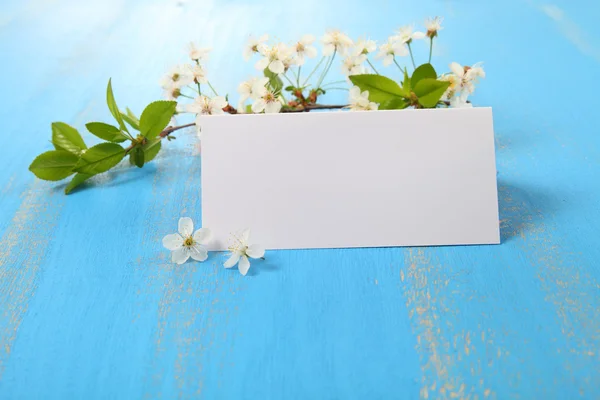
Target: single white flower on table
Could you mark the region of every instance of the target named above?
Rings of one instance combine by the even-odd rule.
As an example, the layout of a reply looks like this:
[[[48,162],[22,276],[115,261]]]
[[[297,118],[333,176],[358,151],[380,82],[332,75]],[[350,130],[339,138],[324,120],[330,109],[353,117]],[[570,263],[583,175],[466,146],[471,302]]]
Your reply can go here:
[[[468,66],[462,66],[456,62],[452,62],[450,65],[450,71],[458,77],[459,81],[459,86],[458,90],[462,92],[465,91],[471,94],[475,91],[475,86],[478,82],[480,78],[485,78],[485,73],[482,66],[482,63],[477,63],[470,67]]]
[[[188,104],[186,108],[187,112],[194,113],[199,116],[204,115],[215,115],[224,113],[223,108],[225,108],[228,104],[225,98],[221,96],[217,96],[212,98],[202,95],[197,97],[196,97],[192,103]]]
[[[409,54],[408,50],[403,43],[399,41],[394,37],[389,37],[387,43],[380,45],[378,55],[377,53],[376,58],[382,60],[382,64],[386,67],[392,64],[396,56],[406,56]]]
[[[326,56],[332,55],[336,51],[344,55],[348,49],[353,45],[353,41],[345,34],[338,30],[333,30],[328,32],[322,37],[321,41],[323,44],[323,55]]]
[[[315,36],[306,34],[302,37],[293,47],[296,57],[296,64],[300,66],[305,63],[305,57],[312,58],[316,57],[318,53],[317,52],[316,48],[312,45],[315,40]]]
[[[345,57],[342,62],[342,73],[346,76],[362,74],[366,73],[366,70],[363,64],[366,60],[367,56],[363,54],[359,54],[361,55],[353,56],[353,55]]]
[[[171,68],[168,73],[163,76],[160,81],[160,84],[163,89],[176,88],[181,88],[193,82],[193,76],[190,65],[184,64],[182,65],[177,65]]]
[[[208,56],[210,52],[213,49],[209,48],[200,48],[195,45],[196,44],[192,42],[188,45],[189,51],[189,55],[191,59],[192,60],[197,62],[200,63],[205,61],[208,60]]]
[[[207,82],[206,74],[206,70],[200,65],[193,65],[191,69],[193,79],[195,83],[206,84]]]
[[[290,51],[284,43],[279,43],[270,47],[268,46],[261,46],[259,49],[260,54],[263,56],[255,65],[256,69],[263,71],[268,68],[272,72],[276,74],[282,74],[285,70],[285,66],[283,61],[289,56]]]
[[[225,261],[224,266],[226,268],[233,268],[237,263],[239,271],[242,275],[246,275],[250,267],[250,262],[248,258],[258,259],[264,257],[265,249],[261,246],[257,244],[249,244],[250,229],[246,229],[240,235],[232,235],[234,239],[234,243],[229,247],[230,257]]]
[[[379,105],[369,100],[369,92],[365,91],[361,92],[360,88],[354,85],[349,91],[349,99],[350,107],[349,107],[351,111],[372,111],[377,110]]]
[[[426,37],[425,33],[417,31],[415,33],[413,25],[407,25],[398,29],[396,39],[403,44],[410,44],[414,40],[418,40],[423,39]]]
[[[437,17],[431,18],[431,17],[426,19],[425,22],[425,26],[427,30],[426,35],[427,37],[432,38],[436,37],[437,36],[439,31],[443,29],[441,25],[443,21],[442,17],[435,16]]]
[[[368,39],[364,39],[360,38],[356,43],[354,47],[353,55],[357,56],[362,54],[367,55],[377,50],[377,45],[375,41]]]
[[[264,46],[264,42],[268,41],[269,36],[265,34],[257,38],[253,36],[250,37],[244,48],[243,54],[245,61],[249,61],[253,54],[260,52],[260,47]]]
[[[266,113],[277,113],[281,110],[282,106],[282,102],[278,99],[278,95],[269,89],[265,86],[267,81],[260,79],[254,85],[252,89],[252,96],[255,101],[252,105],[252,111],[255,113],[260,113],[264,111]]]
[[[178,264],[183,264],[190,258],[201,262],[206,260],[208,256],[208,252],[205,246],[211,241],[212,233],[208,228],[200,228],[194,232],[194,227],[192,219],[188,217],[179,218],[178,227],[178,233],[170,234],[166,236],[162,239],[163,246],[172,252],[172,261]]]

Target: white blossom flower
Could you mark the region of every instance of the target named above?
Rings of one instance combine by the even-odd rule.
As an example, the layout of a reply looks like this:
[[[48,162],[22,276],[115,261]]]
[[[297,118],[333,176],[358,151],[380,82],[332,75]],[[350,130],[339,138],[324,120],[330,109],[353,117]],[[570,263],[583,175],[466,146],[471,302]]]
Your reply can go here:
[[[196,61],[199,63],[208,60],[208,56],[209,52],[213,49],[209,48],[198,48],[192,41],[188,46],[189,50],[189,54],[190,58],[194,61]]]
[[[253,91],[253,87],[257,84],[264,87],[268,82],[270,78],[264,77],[256,78],[258,77],[253,77],[248,80],[241,83],[238,87],[238,92],[240,95],[240,104],[245,102],[249,98],[254,98]]]
[[[365,91],[361,93],[360,88],[356,86],[354,86],[349,90],[350,110],[355,111],[370,111],[377,110],[379,105],[369,100],[369,92]]]
[[[378,54],[376,56],[377,59],[382,59],[382,64],[387,67],[387,66],[391,65],[394,60],[395,56],[407,56],[409,53],[407,49],[402,42],[395,40],[395,37],[389,37],[387,43],[380,45]]]
[[[477,63],[470,67],[465,65],[464,67],[457,63],[454,62],[450,64],[450,70],[458,77],[459,81],[459,91],[466,91],[470,94],[474,93],[475,88],[475,84],[479,82],[479,78],[485,78],[485,73],[481,65],[481,63]]]
[[[252,89],[252,94],[255,101],[252,105],[252,111],[255,113],[260,113],[264,111],[266,113],[277,113],[282,109],[282,104],[277,95],[272,91],[266,87],[266,81],[260,78],[254,85]]]
[[[439,31],[443,29],[441,25],[443,21],[442,17],[435,16],[437,17],[431,18],[431,17],[425,20],[425,26],[427,30],[426,35],[427,37],[432,38],[437,36]]]
[[[312,35],[305,35],[293,46],[296,56],[296,61],[297,65],[303,65],[305,62],[305,57],[312,58],[317,57],[317,49],[311,44],[315,41],[315,37]]]
[[[324,46],[323,51],[323,55],[326,56],[332,55],[336,51],[342,54],[345,54],[348,48],[353,45],[353,41],[346,35],[338,30],[333,30],[328,32],[323,36],[321,40]]]
[[[460,79],[456,75],[452,73],[441,75],[439,79],[441,81],[449,82],[450,84],[442,96],[441,100],[448,101],[453,98],[458,88]]]
[[[227,106],[227,102],[223,96],[217,96],[212,98],[202,95],[195,98],[193,102],[186,107],[187,112],[194,113],[199,116],[204,115],[215,115],[224,113],[223,108]]]
[[[260,52],[260,48],[265,45],[263,43],[268,40],[269,36],[265,34],[257,38],[253,36],[250,37],[247,43],[244,48],[243,54],[245,61],[249,61],[253,54]]]
[[[400,27],[397,33],[396,39],[403,44],[410,44],[414,40],[418,40],[423,39],[426,37],[425,33],[417,31],[418,32],[413,32],[415,26],[411,25]]]
[[[191,83],[194,80],[190,66],[190,65],[185,64],[183,65],[177,65],[171,68],[168,73],[163,76],[160,81],[161,86],[165,89],[177,88],[181,88]]]
[[[375,41],[368,39],[360,39],[355,43],[353,54],[356,55],[360,55],[362,54],[366,55],[373,52],[377,49],[377,45]]]
[[[184,264],[190,257],[195,260],[200,261],[204,261],[208,258],[208,253],[205,246],[210,241],[212,234],[208,228],[203,228],[199,229],[194,232],[194,228],[192,219],[188,217],[179,218],[178,229],[178,233],[171,234],[166,236],[162,239],[163,246],[172,252],[172,261],[178,264]]]
[[[181,94],[181,90],[180,86],[171,81],[166,81],[166,82],[162,84],[163,92],[163,98],[167,100],[174,101],[178,99]]]
[[[283,61],[289,56],[290,50],[282,42],[271,47],[265,46],[260,47],[259,51],[263,58],[258,61],[255,66],[258,70],[262,71],[268,68],[272,72],[276,74],[282,74],[285,70],[285,66]]]
[[[206,72],[206,70],[200,65],[193,65],[191,69],[192,76],[195,83],[199,83],[203,84],[207,83]]]
[[[233,268],[237,263],[239,271],[242,275],[246,275],[250,267],[250,262],[248,257],[255,259],[264,258],[265,249],[261,246],[256,244],[249,244],[249,238],[250,232],[247,228],[238,236],[234,234],[234,243],[229,248],[230,256],[224,264],[224,268]]]
[[[355,56],[348,56],[342,60],[342,73],[347,76],[362,74],[367,72],[363,64],[367,59],[367,55],[362,54]]]

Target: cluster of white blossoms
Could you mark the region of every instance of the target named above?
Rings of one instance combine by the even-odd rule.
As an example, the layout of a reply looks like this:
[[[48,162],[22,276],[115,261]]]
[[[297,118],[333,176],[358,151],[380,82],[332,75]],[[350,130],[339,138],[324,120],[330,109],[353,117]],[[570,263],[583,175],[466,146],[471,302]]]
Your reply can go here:
[[[477,63],[470,67],[468,66],[462,66],[456,62],[452,62],[449,67],[452,72],[443,75],[438,79],[450,82],[450,85],[444,94],[442,100],[450,102],[450,106],[455,108],[472,107],[470,103],[467,102],[468,97],[475,92],[475,86],[478,82],[480,78],[485,78],[485,71],[483,70],[482,63]]]
[[[416,41],[429,40],[429,63],[431,63],[433,42],[443,28],[441,16],[426,19],[423,31],[415,30],[414,25],[407,25],[400,28],[379,45],[369,38],[360,38],[355,41],[339,30],[328,31],[318,41],[315,36],[307,34],[290,43],[276,42],[270,44],[268,35],[250,37],[243,50],[243,58],[248,61],[255,57],[254,66],[261,75],[252,77],[238,85],[239,100],[235,109],[230,105],[225,97],[218,95],[208,80],[204,63],[207,59],[210,49],[200,48],[191,43],[189,50],[189,57],[193,63],[174,66],[161,80],[164,96],[170,100],[191,99],[191,103],[178,105],[177,112],[195,113],[197,126],[205,116],[225,113],[278,113],[284,111],[309,111],[313,109],[329,107],[317,104],[317,97],[331,90],[348,90],[349,97],[348,106],[333,106],[329,108],[343,108],[353,111],[378,110],[379,104],[369,100],[369,92],[355,87],[341,87],[351,82],[351,75],[379,74],[372,61],[378,60],[385,68],[395,64],[403,75],[408,69],[398,62],[397,57],[404,57],[416,69],[413,50]],[[480,63],[467,68],[452,62],[449,73],[441,75],[437,79],[451,83],[441,100],[452,107],[468,106],[468,96],[473,94],[477,80],[486,76]],[[341,75],[345,79],[329,83],[324,82],[337,56],[339,58]],[[319,41],[322,48],[320,61],[312,63],[315,68],[305,77],[301,68],[306,65],[308,60],[320,56],[316,45]]]
[[[191,259],[202,262],[208,258],[208,253],[207,246],[212,239],[212,231],[207,228],[201,228],[195,231],[192,219],[188,217],[181,217],[178,223],[178,232],[173,234],[166,235],[162,240],[163,246],[167,249],[171,251],[171,256],[172,262],[180,265]],[[250,267],[250,263],[249,258],[259,259],[264,258],[265,250],[263,247],[257,244],[249,244],[250,229],[246,229],[238,234],[232,234],[233,243],[229,248],[230,253],[228,259],[222,264],[226,268],[233,268],[237,263],[239,271],[242,275],[246,275]]]

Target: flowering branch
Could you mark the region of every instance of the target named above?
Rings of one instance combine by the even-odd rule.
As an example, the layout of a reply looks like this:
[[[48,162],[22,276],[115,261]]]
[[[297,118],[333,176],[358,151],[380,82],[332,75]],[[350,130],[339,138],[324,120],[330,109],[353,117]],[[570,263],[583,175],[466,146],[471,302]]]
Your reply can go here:
[[[192,43],[189,47],[190,64],[175,65],[160,81],[166,101],[153,102],[146,107],[139,118],[128,108],[124,111],[117,107],[110,80],[107,89],[107,105],[116,123],[91,122],[86,125],[87,130],[104,142],[88,148],[78,131],[63,122],[52,123],[52,142],[55,148],[38,156],[28,168],[40,179],[56,181],[75,175],[65,189],[66,194],[91,177],[111,169],[127,155],[131,164],[141,168],[156,157],[161,148],[162,139],[175,139],[171,134],[180,129],[196,126],[199,130],[205,117],[217,114],[299,113],[320,110],[347,109],[353,111],[396,110],[407,108],[466,107],[472,106],[467,98],[474,92],[476,83],[486,75],[481,65],[463,66],[455,62],[450,64],[450,72],[439,75],[431,64],[434,42],[442,28],[442,18],[436,17],[425,20],[426,32],[415,31],[412,25],[402,27],[380,45],[367,37],[355,41],[338,30],[326,32],[320,40],[322,47],[320,60],[305,78],[301,75],[306,61],[317,57],[319,53],[315,46],[316,38],[307,34],[292,44],[278,43],[268,44],[268,35],[249,39],[243,53],[245,61],[257,56],[255,68],[261,74],[238,84],[239,100],[236,107],[230,104],[229,96],[220,96],[207,77],[206,66],[210,49],[198,47]],[[413,54],[413,45],[425,38],[429,39],[429,58],[427,63],[418,65]],[[382,75],[369,58],[372,54],[385,68],[395,63],[403,77],[400,82]],[[323,104],[322,97],[330,90],[347,90],[349,94],[348,104]],[[168,125],[174,115],[188,113],[196,117],[194,122],[176,126]],[[344,80],[325,81],[338,58]],[[412,65],[412,76],[398,60],[405,56]],[[128,140],[128,146],[119,145]]]

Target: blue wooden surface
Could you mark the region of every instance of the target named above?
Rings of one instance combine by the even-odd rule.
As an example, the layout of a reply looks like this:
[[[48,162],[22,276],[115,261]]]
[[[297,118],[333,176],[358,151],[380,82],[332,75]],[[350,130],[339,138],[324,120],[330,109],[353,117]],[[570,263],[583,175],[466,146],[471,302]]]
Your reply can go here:
[[[0,399],[133,398],[389,399],[394,398],[600,398],[600,229],[600,131],[594,116],[598,103],[600,60],[599,2],[589,1],[543,3],[537,0],[473,1],[347,1],[343,3],[308,0],[296,3],[276,1],[81,1],[3,0],[0,10],[0,69],[2,80],[0,178]],[[331,250],[273,251],[245,278],[220,266],[221,258],[213,255],[206,263],[171,264],[159,240],[175,229],[179,215],[201,219],[199,146],[193,132],[180,133],[178,140],[167,144],[158,159],[141,170],[124,165],[68,197],[62,195],[63,185],[38,181],[26,170],[34,156],[49,147],[49,123],[59,119],[80,128],[89,120],[110,120],[103,100],[106,81],[112,76],[118,101],[139,112],[144,103],[161,96],[156,82],[168,65],[185,60],[185,44],[191,39],[216,48],[210,64],[211,82],[234,96],[237,83],[254,73],[253,66],[242,62],[241,48],[247,34],[269,32],[289,41],[308,31],[319,36],[326,28],[338,27],[355,37],[365,33],[380,41],[401,24],[441,14],[447,18],[433,62],[441,70],[451,61],[469,64],[484,60],[487,74],[473,101],[494,107],[502,245],[496,246]],[[330,102],[343,101],[343,94],[327,94]]]

